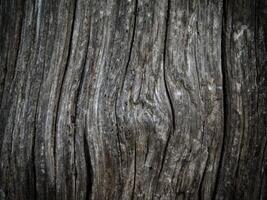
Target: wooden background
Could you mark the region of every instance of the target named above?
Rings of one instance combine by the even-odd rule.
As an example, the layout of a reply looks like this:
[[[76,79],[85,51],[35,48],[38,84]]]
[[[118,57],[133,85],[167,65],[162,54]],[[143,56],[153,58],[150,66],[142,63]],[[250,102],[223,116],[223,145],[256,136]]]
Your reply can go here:
[[[0,0],[0,200],[99,200],[114,199],[133,200],[137,199],[186,200],[234,199],[247,200],[267,200],[267,154],[266,150],[267,134],[267,0]]]

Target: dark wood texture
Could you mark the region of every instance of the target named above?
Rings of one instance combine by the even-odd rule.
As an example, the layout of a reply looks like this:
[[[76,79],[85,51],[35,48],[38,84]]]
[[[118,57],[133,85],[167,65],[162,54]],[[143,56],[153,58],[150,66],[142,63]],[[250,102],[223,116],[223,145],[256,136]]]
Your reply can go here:
[[[218,199],[263,200],[267,198],[267,0],[0,0],[0,200],[91,200],[119,199],[203,200]]]

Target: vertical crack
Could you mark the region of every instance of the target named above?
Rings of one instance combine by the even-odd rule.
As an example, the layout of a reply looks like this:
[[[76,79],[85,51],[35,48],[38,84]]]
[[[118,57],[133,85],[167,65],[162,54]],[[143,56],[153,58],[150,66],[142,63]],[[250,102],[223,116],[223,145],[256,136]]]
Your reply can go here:
[[[134,179],[132,192],[131,196],[131,200],[134,200],[135,189],[136,181],[136,159],[137,161],[136,153],[136,139],[135,137],[134,151]]]
[[[134,5],[134,14],[133,25],[133,29],[130,43],[129,52],[123,77],[121,86],[120,91],[118,91],[115,102],[115,111],[116,123],[116,127],[117,131],[116,131],[118,142],[119,152],[121,156],[120,161],[122,164],[122,152],[120,144],[120,130],[118,117],[117,106],[118,97],[119,93],[122,94],[125,81],[128,70],[130,64],[132,53],[133,48],[135,39],[136,29],[137,24],[138,8],[138,0],[135,0]],[[137,175],[134,175],[134,183],[132,192],[131,197],[131,199],[134,199],[135,181],[135,176]],[[137,162],[136,161],[136,148],[134,154],[135,158],[134,162]],[[134,170],[134,174],[136,174],[136,163],[135,163]]]
[[[93,172],[91,162],[89,150],[89,147],[86,135],[86,134],[85,130],[83,135],[84,145],[84,152],[85,156],[86,172],[87,172],[86,175],[86,194],[85,199],[88,200],[90,199],[90,197],[92,190],[93,178],[92,180]]]
[[[165,25],[166,23],[165,30],[164,46],[163,53],[163,75],[164,83],[168,100],[170,105],[172,118],[172,128],[171,133],[168,134],[167,140],[164,148],[162,160],[159,173],[158,175],[158,179],[159,179],[162,171],[166,155],[168,146],[170,140],[171,134],[173,134],[175,130],[175,115],[173,101],[172,103],[171,97],[166,78],[166,66],[167,48],[167,42],[168,32],[170,20],[169,21],[170,16],[171,0],[167,0],[167,9],[166,20]],[[157,189],[157,186],[156,187]]]
[[[138,0],[135,0],[134,16],[133,29],[132,35],[130,43],[130,48],[128,58],[127,60],[122,82],[120,92],[117,93],[116,99],[115,101],[117,102],[118,98],[118,93],[122,93],[124,84],[125,82],[126,76],[130,63],[134,41],[136,29],[137,20],[138,4]],[[115,104],[115,112],[116,120],[117,136],[119,143],[120,143],[119,130],[120,130],[118,122],[117,105],[117,103],[116,102]],[[122,152],[121,149],[120,144],[119,145],[119,149],[120,153]]]
[[[163,77],[166,90],[167,96],[168,97],[171,109],[172,119],[172,125],[173,133],[175,130],[175,115],[173,102],[172,102],[170,93],[167,82],[166,73],[166,66],[167,48],[167,43],[168,31],[170,24],[170,16],[171,0],[167,0],[167,11],[166,20],[165,25],[166,23],[165,32],[164,44],[163,57]]]
[[[59,111],[61,99],[62,91],[69,63],[71,57],[72,41],[74,29],[75,19],[76,18],[77,2],[79,0],[73,0],[73,12],[72,17],[70,34],[68,43],[68,51],[66,61],[67,59],[66,65],[65,63],[63,74],[59,88],[58,98],[55,110],[56,110],[55,117],[54,131],[55,129],[54,138],[54,149],[55,171],[55,177],[57,177],[56,174],[57,174],[56,165],[56,146],[57,126],[59,119]],[[58,191],[57,190],[57,184],[55,180],[55,191]],[[57,198],[56,192],[55,193],[55,198]]]
[[[82,70],[81,72],[80,79],[77,91],[74,102],[76,103],[74,109],[74,120],[75,118],[74,133],[73,137],[74,143],[74,154],[75,172],[75,189],[74,187],[75,198],[76,200],[76,193],[77,189],[76,186],[77,176],[76,159],[76,134],[78,110],[77,107],[78,107],[78,103],[80,96],[80,92],[81,94],[83,84],[85,79],[85,75],[86,61],[87,61],[90,37],[91,30],[90,29],[88,39],[86,47],[85,56],[82,66]],[[84,142],[86,142],[85,140]]]
[[[223,102],[223,130],[222,145],[221,149],[219,162],[217,172],[216,174],[215,185],[213,193],[213,198],[211,199],[215,199],[219,188],[219,183],[221,172],[223,165],[223,161],[225,146],[225,142],[228,129],[227,130],[228,114],[228,98],[227,91],[228,93],[227,82],[227,62],[225,62],[227,57],[226,52],[226,46],[225,48],[226,43],[227,15],[228,2],[227,0],[223,0],[222,11],[222,19],[221,40],[221,68],[222,74]]]
[[[165,35],[164,40],[163,59],[163,76],[164,84],[168,100],[170,105],[171,111],[172,128],[168,134],[166,143],[165,144],[163,152],[162,158],[158,175],[158,177],[155,189],[157,191],[159,183],[159,180],[163,169],[164,163],[166,158],[167,150],[170,140],[172,134],[174,134],[175,130],[175,115],[173,102],[172,102],[170,93],[167,82],[166,71],[166,66],[167,48],[167,44],[168,32],[170,24],[170,14],[171,4],[171,0],[167,0],[167,6],[165,22]],[[152,199],[154,199],[154,195],[153,194]]]
[[[121,88],[121,92],[122,92],[126,77],[127,72],[129,67],[132,53],[134,42],[135,35],[137,23],[138,7],[138,0],[135,0],[134,17],[133,27],[133,31],[131,40],[129,53],[127,61],[125,70],[122,84]]]

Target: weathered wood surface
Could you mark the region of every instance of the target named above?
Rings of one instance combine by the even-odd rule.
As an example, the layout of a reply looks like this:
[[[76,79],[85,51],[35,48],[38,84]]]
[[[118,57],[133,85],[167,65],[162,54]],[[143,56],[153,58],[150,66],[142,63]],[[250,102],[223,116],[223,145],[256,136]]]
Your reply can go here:
[[[10,200],[53,199],[85,200],[124,199],[197,199],[201,200],[218,199],[267,199],[267,155],[266,151],[267,131],[267,0],[259,0],[102,0],[0,0],[0,199]]]

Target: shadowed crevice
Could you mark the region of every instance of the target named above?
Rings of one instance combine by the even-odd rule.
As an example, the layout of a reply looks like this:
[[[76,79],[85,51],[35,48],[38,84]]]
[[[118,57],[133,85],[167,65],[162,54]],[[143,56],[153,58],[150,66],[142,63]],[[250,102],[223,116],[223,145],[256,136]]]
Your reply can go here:
[[[132,52],[135,39],[136,29],[137,24],[138,8],[138,0],[135,0],[134,17],[133,27],[132,36],[130,44],[130,48],[128,57],[126,65],[123,79],[121,89],[121,93],[123,90],[123,89],[126,77],[130,63],[131,59]]]
[[[138,12],[138,0],[135,0],[134,5],[134,12],[133,29],[130,44],[128,57],[126,63],[125,70],[124,72],[120,90],[118,91],[115,102],[115,109],[116,125],[116,129],[117,129],[116,133],[118,141],[118,145],[120,156],[120,161],[122,164],[122,152],[120,142],[120,130],[118,116],[117,104],[118,100],[118,95],[121,94],[122,94],[124,85],[125,83],[126,77],[130,63],[133,49],[134,44],[135,40],[136,31]],[[135,184],[136,172],[136,145],[135,143],[134,163],[135,161],[134,172],[134,181],[132,190],[131,195],[131,199],[134,199]]]
[[[227,82],[228,77],[227,73],[228,73],[227,69],[226,56],[226,34],[227,18],[228,0],[223,0],[222,11],[222,19],[221,40],[221,63],[222,79],[223,107],[223,133],[222,140],[221,149],[218,167],[216,175],[215,184],[213,195],[212,199],[216,199],[217,193],[219,189],[220,178],[222,169],[223,167],[223,163],[225,147],[225,141],[227,136],[228,128],[227,130],[228,116],[228,91],[229,93]]]
[[[93,171],[90,157],[88,141],[87,140],[85,132],[84,133],[84,139],[83,137],[84,143],[84,152],[85,156],[86,172],[87,170],[86,177],[86,193],[85,198],[86,200],[90,200],[91,198],[92,191],[93,179]]]
[[[78,0],[73,0],[73,3],[70,5],[74,7],[73,8],[72,13],[73,11],[72,17],[70,33],[68,44],[68,51],[65,65],[63,71],[62,79],[61,79],[59,88],[58,97],[55,110],[56,110],[55,114],[54,131],[54,159],[55,167],[54,165],[55,171],[55,181],[54,185],[55,189],[55,198],[57,199],[57,158],[56,154],[57,154],[56,150],[57,144],[57,134],[58,128],[57,130],[57,125],[59,121],[59,115],[61,99],[62,95],[63,87],[65,80],[71,56],[72,45],[72,41],[74,29],[74,27],[76,19],[77,4]]]
[[[91,30],[89,30],[88,39],[87,43],[86,44],[85,56],[82,63],[82,68],[79,80],[79,82],[75,97],[74,102],[75,103],[74,110],[74,115],[73,117],[75,121],[74,130],[73,141],[74,139],[74,154],[75,172],[75,192],[74,190],[75,195],[75,199],[76,199],[77,187],[77,174],[76,157],[76,140],[77,128],[78,122],[77,124],[78,110],[78,105],[82,90],[85,79],[85,73],[86,75],[85,69],[86,71],[86,66],[88,55],[90,40],[91,34],[90,36]],[[84,142],[86,142],[86,138],[84,138]],[[90,17],[90,21],[91,23],[91,19]]]
[[[167,65],[166,62],[167,64],[166,58],[167,60],[167,44],[168,32],[170,24],[169,23],[171,4],[171,0],[167,0],[167,7],[166,16],[166,20],[165,25],[166,23],[165,30],[164,46],[163,53],[163,76],[166,93],[168,98],[171,110],[172,120],[172,129],[169,133],[167,139],[163,152],[163,155],[159,172],[158,176],[158,180],[159,180],[163,167],[170,139],[172,134],[174,134],[175,128],[175,115],[174,106],[171,97],[167,82],[166,69]]]

